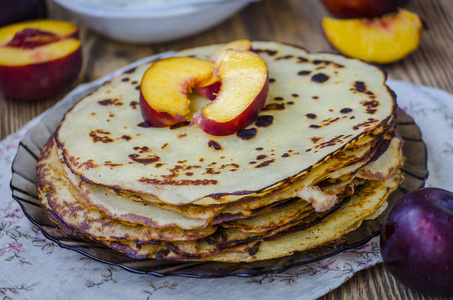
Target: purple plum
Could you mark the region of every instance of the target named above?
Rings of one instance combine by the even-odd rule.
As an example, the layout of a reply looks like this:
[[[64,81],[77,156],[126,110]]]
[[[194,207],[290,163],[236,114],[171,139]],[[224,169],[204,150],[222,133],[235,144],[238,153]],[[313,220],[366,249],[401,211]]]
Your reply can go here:
[[[408,287],[425,294],[438,295],[453,294],[453,193],[439,188],[422,188],[409,193],[400,198],[390,211],[387,217],[381,233],[381,252],[385,267],[396,279]]]
[[[35,19],[41,19],[46,18],[47,14],[46,8],[46,4],[44,0],[0,0],[0,27],[17,22]]]

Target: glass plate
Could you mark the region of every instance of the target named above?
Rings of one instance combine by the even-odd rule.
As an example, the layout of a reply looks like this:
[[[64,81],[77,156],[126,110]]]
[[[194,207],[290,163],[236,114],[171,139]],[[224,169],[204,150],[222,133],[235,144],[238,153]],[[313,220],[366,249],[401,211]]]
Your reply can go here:
[[[138,260],[132,259],[123,254],[95,242],[78,238],[67,234],[50,221],[45,210],[41,208],[36,187],[36,165],[43,146],[59,124],[64,113],[80,99],[98,88],[104,80],[99,80],[93,83],[83,85],[73,91],[59,103],[48,111],[35,127],[28,131],[20,143],[19,148],[12,165],[12,175],[11,186],[13,198],[17,201],[30,221],[41,229],[45,236],[62,247],[76,251],[98,261],[114,265],[136,273],[160,276],[173,275],[194,277],[255,276],[263,274],[283,272],[291,268],[323,259],[348,249],[362,245],[378,234],[387,214],[388,209],[404,194],[423,186],[428,173],[427,168],[427,152],[425,144],[422,140],[420,130],[411,117],[399,110],[397,120],[399,133],[405,140],[403,151],[407,159],[403,168],[405,175],[405,180],[396,191],[389,196],[389,208],[376,219],[364,221],[358,229],[346,235],[334,243],[329,244],[312,250],[296,253],[290,256],[269,260],[250,263],[194,262],[169,261],[152,259]]]

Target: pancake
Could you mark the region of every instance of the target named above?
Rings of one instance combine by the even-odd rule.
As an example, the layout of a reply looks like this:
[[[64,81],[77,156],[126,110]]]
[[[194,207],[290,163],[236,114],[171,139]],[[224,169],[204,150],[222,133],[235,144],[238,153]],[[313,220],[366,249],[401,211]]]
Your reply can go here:
[[[139,92],[136,87],[148,65],[141,66],[116,78],[79,102],[66,114],[56,134],[57,143],[69,168],[87,182],[119,190],[155,196],[162,202],[174,205],[194,204],[203,205],[227,204],[245,196],[261,196],[301,178],[312,168],[389,121],[395,108],[395,100],[392,93],[385,85],[385,75],[380,69],[362,62],[330,54],[309,54],[304,50],[296,47],[273,42],[255,42],[252,47],[267,63],[270,78],[275,80],[270,85],[269,94],[265,106],[254,124],[234,135],[219,137],[209,136],[195,126],[177,126],[158,128],[140,126],[143,120],[137,105]],[[183,51],[176,55],[206,58],[221,46],[215,45]],[[209,147],[215,143],[219,147]],[[245,181],[241,178],[254,178]]]
[[[232,262],[246,262],[275,258],[310,249],[331,242],[359,226],[364,219],[377,217],[386,208],[386,199],[402,180],[400,169],[404,161],[401,138],[395,134],[395,95],[385,85],[386,76],[380,69],[362,62],[330,54],[310,54],[300,48],[273,42],[253,42],[253,49],[266,61],[270,79],[268,98],[256,122],[230,136],[212,136],[186,121],[169,127],[156,128],[147,126],[140,113],[138,85],[144,72],[152,62],[128,71],[105,83],[96,91],[82,99],[68,111],[38,160],[37,185],[42,205],[48,212],[49,218],[69,234],[96,241],[136,259],[205,260]],[[206,59],[222,45],[213,45],[181,51],[177,55]],[[203,107],[209,100],[197,94],[191,96],[191,109]]]

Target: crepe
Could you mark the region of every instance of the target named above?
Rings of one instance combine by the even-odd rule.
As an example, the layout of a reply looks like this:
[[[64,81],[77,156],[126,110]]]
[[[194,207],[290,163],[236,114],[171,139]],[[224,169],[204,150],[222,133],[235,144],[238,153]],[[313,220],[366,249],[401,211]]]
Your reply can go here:
[[[246,262],[274,258],[313,248],[331,242],[359,226],[364,219],[377,217],[386,206],[386,199],[403,179],[400,169],[404,161],[401,138],[395,134],[395,94],[385,86],[386,76],[380,69],[362,62],[330,54],[309,54],[303,49],[274,42],[253,42],[253,48],[266,62],[270,77],[269,93],[264,107],[254,123],[230,136],[213,136],[186,122],[163,128],[153,128],[144,123],[139,108],[139,83],[144,72],[152,63],[130,70],[103,85],[96,91],[81,100],[66,113],[60,125],[45,147],[38,161],[37,184],[40,198],[51,219],[67,233],[96,241],[136,259],[144,258]],[[214,45],[180,51],[177,55],[206,59],[222,45]],[[191,109],[202,106],[209,100],[194,93],[191,97]]]
[[[384,84],[386,75],[379,69],[362,62],[330,54],[310,54],[297,47],[271,42],[258,42],[253,44],[254,49],[266,62],[271,80],[267,101],[257,121],[246,129],[256,132],[253,138],[245,139],[241,133],[224,137],[209,136],[195,126],[176,126],[157,128],[139,126],[143,122],[138,105],[139,92],[136,88],[148,65],[144,65],[115,79],[78,103],[66,114],[56,134],[57,143],[69,168],[87,182],[115,189],[154,196],[162,202],[174,205],[194,204],[203,205],[213,205],[233,202],[246,196],[262,196],[303,177],[307,171],[363,136],[384,125],[391,119],[395,106],[395,101],[391,92]],[[217,49],[219,45],[187,50],[177,54],[205,58]],[[244,182],[243,178],[254,178]]]

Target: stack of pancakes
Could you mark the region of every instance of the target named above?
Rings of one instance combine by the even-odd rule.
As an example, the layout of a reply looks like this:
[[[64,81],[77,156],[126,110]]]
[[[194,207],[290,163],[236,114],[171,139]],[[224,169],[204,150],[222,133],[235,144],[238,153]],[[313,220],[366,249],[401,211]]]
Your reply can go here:
[[[70,234],[89,238],[138,259],[145,258],[207,260],[232,262],[264,260],[283,256],[309,249],[334,241],[359,226],[363,220],[376,217],[385,209],[387,198],[402,180],[400,168],[403,163],[402,140],[395,132],[395,97],[385,84],[386,76],[380,69],[362,62],[331,54],[310,54],[299,48],[274,42],[253,42],[253,49],[266,61],[269,72],[269,91],[266,104],[253,124],[233,135],[220,137],[209,135],[187,122],[163,128],[152,128],[143,122],[138,101],[140,81],[149,64],[128,71],[101,86],[97,91],[82,99],[65,115],[59,127],[46,145],[38,163],[37,182],[41,200],[51,219]],[[177,55],[207,59],[221,44],[180,51]],[[210,100],[194,93],[191,97],[191,109],[196,112]]]

